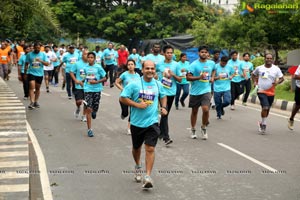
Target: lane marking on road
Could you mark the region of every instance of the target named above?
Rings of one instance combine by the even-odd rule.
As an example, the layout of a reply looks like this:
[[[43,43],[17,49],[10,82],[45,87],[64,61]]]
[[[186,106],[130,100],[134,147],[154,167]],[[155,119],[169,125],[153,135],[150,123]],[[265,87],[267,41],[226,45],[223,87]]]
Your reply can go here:
[[[269,114],[276,116],[281,117],[286,119],[290,117],[283,115],[271,112]],[[259,109],[251,107],[248,106],[247,109],[249,109],[261,112],[261,109]],[[294,118],[294,121],[296,121],[300,122],[300,119],[298,119]],[[246,106],[236,105],[240,107],[244,107]]]
[[[28,151],[15,151],[9,152],[5,151],[7,152],[0,152],[0,158],[12,157],[25,156],[29,156]]]
[[[101,92],[101,95],[102,93],[105,97],[106,96],[110,97],[111,95],[107,93]]]
[[[275,169],[255,159],[235,149],[225,144],[221,143],[216,143],[219,145],[239,155],[255,163],[256,164],[257,164],[274,173],[276,173],[278,170]]]
[[[46,166],[45,159],[40,146],[30,125],[27,121],[27,127],[28,133],[32,143],[34,150],[36,154],[39,168],[41,185],[43,194],[44,200],[53,200],[49,179]]]
[[[28,192],[29,185],[27,184],[19,184],[15,185],[0,185],[0,193],[5,193],[10,192],[8,193],[17,192]]]

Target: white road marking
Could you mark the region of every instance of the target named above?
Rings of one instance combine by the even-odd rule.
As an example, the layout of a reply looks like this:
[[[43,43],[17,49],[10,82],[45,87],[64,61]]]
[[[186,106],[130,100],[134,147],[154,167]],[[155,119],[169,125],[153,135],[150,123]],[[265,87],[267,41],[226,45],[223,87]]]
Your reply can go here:
[[[105,96],[111,96],[111,95],[107,93],[101,92],[101,94],[103,94]]]
[[[10,161],[0,162],[1,169],[2,168],[16,168],[20,167],[18,168],[24,167],[28,168],[29,164],[29,160],[27,161]]]
[[[44,200],[53,200],[52,194],[50,186],[49,179],[46,166],[45,159],[39,144],[28,122],[27,123],[27,127],[28,133],[32,143],[34,149],[36,154],[39,168],[41,185],[42,189],[43,197]]]
[[[26,145],[0,145],[0,149],[11,149],[24,148],[28,148],[28,147],[27,143]]]
[[[18,173],[16,171],[12,171],[6,172],[5,170],[5,173],[1,173],[0,179],[14,179],[25,178],[29,178],[29,173]],[[23,171],[25,172],[25,170]]]
[[[0,185],[0,193],[7,192],[28,192],[29,184],[19,184],[15,185]]]
[[[0,158],[10,157],[23,156],[29,156],[29,155],[28,151],[14,151],[10,152],[0,152]]]
[[[9,138],[0,138],[0,142],[19,142],[26,141],[27,143],[28,139],[27,137],[15,138],[11,137]]]
[[[216,143],[219,145],[239,155],[255,163],[256,164],[257,164],[274,173],[276,173],[278,170],[275,169],[255,159],[235,149],[225,144],[221,143]]]

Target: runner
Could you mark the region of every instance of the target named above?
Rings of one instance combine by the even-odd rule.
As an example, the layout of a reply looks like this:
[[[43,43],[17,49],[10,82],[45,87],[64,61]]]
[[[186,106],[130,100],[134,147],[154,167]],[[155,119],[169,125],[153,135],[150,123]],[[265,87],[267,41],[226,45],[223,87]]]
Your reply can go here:
[[[165,145],[170,145],[173,141],[170,137],[169,133],[168,118],[169,114],[171,110],[176,93],[176,81],[180,83],[182,79],[180,76],[181,74],[178,63],[177,62],[172,60],[173,52],[174,50],[172,46],[168,45],[166,45],[163,49],[164,54],[165,58],[163,62],[157,64],[158,79],[161,81],[165,92],[167,96],[167,108],[168,114],[166,115],[161,116],[160,124],[161,136],[165,143]]]
[[[153,168],[155,155],[155,148],[160,132],[158,124],[158,115],[159,99],[161,106],[161,115],[167,115],[167,110],[166,105],[167,101],[162,84],[154,79],[155,73],[155,66],[154,61],[146,60],[142,67],[143,76],[137,81],[132,82],[124,88],[120,96],[120,101],[124,104],[131,106],[131,121],[132,145],[133,143],[132,153],[135,163],[135,179],[138,183],[142,181],[141,168],[142,170],[141,161],[141,149],[144,142],[145,146],[145,156],[146,174],[143,179],[143,183],[142,187],[145,189],[153,188],[153,182],[150,176]]]
[[[231,80],[232,79],[234,75],[234,71],[232,67],[233,66],[227,65],[227,63],[229,59],[227,56],[223,56],[221,59],[220,63],[216,64],[215,67],[214,88],[214,100],[216,105],[217,119],[221,119],[222,117],[221,116],[225,115],[225,113],[224,108],[228,106],[230,104],[231,100],[231,92],[230,88]]]
[[[106,74],[104,70],[101,65],[95,64],[95,62],[96,56],[94,52],[89,52],[87,55],[88,60],[88,64],[84,69],[85,76],[84,87],[84,95],[85,101],[83,102],[85,105],[85,109],[87,121],[87,127],[88,129],[87,134],[89,137],[93,137],[94,135],[91,125],[91,118],[96,119],[96,115],[98,110],[101,96],[101,92],[103,88],[102,82],[106,81]]]
[[[59,82],[59,78],[58,80],[59,74],[59,66],[61,62],[60,61],[60,53],[58,49],[58,46],[57,45],[53,45],[53,52],[56,56],[57,57],[56,61],[53,62],[53,64],[54,68],[52,73],[52,77],[50,81],[50,83],[51,83],[55,86],[53,87],[57,87]],[[53,81],[54,78],[54,83]]]
[[[266,121],[269,114],[270,109],[274,100],[275,92],[275,86],[283,82],[284,80],[283,75],[279,67],[274,65],[273,64],[273,58],[272,54],[267,53],[269,54],[265,54],[265,64],[257,67],[253,72],[252,74],[252,78],[254,85],[258,85],[258,97],[260,101],[262,109],[261,113],[261,117],[262,119],[259,123],[259,132],[263,133],[263,135],[266,131]],[[279,78],[278,80],[276,79]]]
[[[202,119],[201,132],[203,141],[208,139],[207,128],[206,128],[209,122],[209,111],[211,96],[211,82],[213,82],[213,77],[214,65],[215,65],[213,61],[207,59],[208,51],[209,50],[207,46],[200,46],[198,49],[199,59],[195,61],[190,65],[189,72],[187,76],[187,81],[191,81],[190,96],[189,107],[192,108],[191,117],[191,139],[197,139],[196,130],[196,125],[198,112],[200,105],[202,110]]]
[[[21,56],[18,62],[18,80],[22,82],[23,84],[24,97],[22,98],[25,100],[27,100],[29,95],[29,83],[24,72],[25,70],[26,59],[26,55],[31,51],[30,46],[24,46],[24,48],[23,52],[25,52],[25,54],[21,55]]]
[[[109,74],[110,84],[110,88],[114,87],[114,82],[115,76],[114,78],[115,62],[115,52],[113,48],[113,43],[109,42],[111,43],[108,43],[108,48],[107,48],[103,51],[102,58],[104,61],[104,70],[105,68],[107,79],[108,77]]]
[[[145,59],[146,60],[150,60],[154,62],[155,64],[156,65],[161,62],[163,62],[165,58],[164,56],[160,54],[160,45],[159,43],[155,43],[152,47],[152,53],[148,54]]]
[[[294,128],[294,118],[295,116],[298,112],[300,108],[300,65],[299,65],[295,73],[292,77],[292,78],[296,79],[295,98],[294,96],[295,104],[291,113],[291,115],[289,119],[288,120],[288,128],[291,130],[295,129]]]
[[[141,60],[139,59],[141,59],[139,54],[138,54],[136,49],[134,48],[133,47],[132,52],[129,56],[128,59],[131,59],[135,61],[136,65],[135,68],[136,66],[135,70],[139,75],[143,75],[141,73],[141,68],[142,68],[141,64]]]
[[[73,91],[74,92],[75,87],[74,86],[75,84],[70,75],[70,71],[72,67],[76,64],[76,62],[80,60],[79,58],[79,54],[75,52],[75,47],[74,45],[70,45],[69,48],[69,50],[63,57],[62,63],[60,65],[61,67],[64,63],[66,64],[65,71],[66,85],[68,97],[70,99],[72,99],[72,93]],[[72,87],[72,92],[71,91],[71,85]]]
[[[123,88],[130,83],[130,82],[139,80],[140,76],[139,74],[135,72],[135,61],[130,59],[128,61],[127,59],[126,68],[127,68],[125,72],[121,74],[119,78],[117,78],[115,83],[116,87],[122,91],[123,91]],[[121,115],[121,119],[124,119],[129,115],[128,106],[120,102],[121,110],[122,110]],[[128,125],[127,134],[129,135],[131,134],[130,127],[130,116],[128,120]]]
[[[242,90],[246,89],[245,90],[245,94],[244,95],[242,104],[245,106],[247,106],[247,100],[249,96],[251,89],[251,74],[253,70],[254,70],[253,65],[250,61],[249,63],[250,58],[250,54],[248,53],[244,53],[243,56],[243,61],[241,63],[241,68],[243,75],[242,73],[241,80],[242,80],[241,84],[243,88]]]
[[[231,110],[235,110],[235,100],[243,93],[243,89],[241,83],[241,74],[242,76],[241,62],[238,58],[238,52],[236,51],[232,51],[230,55],[231,57],[231,58],[228,63],[229,65],[233,66],[234,70],[235,70],[235,74],[231,81]]]
[[[180,57],[180,61],[178,63],[180,74],[181,80],[182,78],[181,82],[176,82],[177,89],[176,90],[175,104],[176,110],[180,109],[178,107],[179,100],[180,102],[182,107],[185,107],[185,103],[184,102],[186,98],[189,94],[189,89],[190,85],[186,78],[186,77],[190,63],[187,61],[187,57],[186,53],[181,53]],[[180,99],[181,89],[183,92],[183,93]]]
[[[85,71],[85,67],[88,65],[87,58],[88,51],[87,50],[83,50],[83,59],[79,61],[74,65],[72,67],[70,71],[70,75],[72,79],[75,83],[75,93],[74,91],[75,99],[76,109],[74,113],[75,118],[78,119],[81,111],[80,106],[82,105],[84,98],[84,91],[83,84],[86,77]],[[83,113],[81,117],[81,120],[85,122],[87,121],[85,113],[85,109],[83,109]]]
[[[46,92],[48,93],[50,92],[49,87],[49,82],[51,82],[53,70],[54,70],[53,62],[55,62],[57,61],[57,57],[55,53],[52,51],[51,50],[49,45],[45,45],[45,52],[49,61],[49,65],[45,66],[44,64],[44,75],[46,88]]]
[[[27,107],[31,110],[35,108],[39,108],[40,106],[38,102],[40,94],[40,88],[42,83],[44,72],[43,66],[45,66],[49,65],[49,62],[47,56],[44,52],[40,52],[40,47],[42,46],[38,43],[36,43],[32,46],[34,47],[34,51],[27,54],[26,57],[26,62],[25,67],[24,74],[27,74],[27,77],[24,78],[28,80],[29,84],[30,105]]]
[[[8,48],[5,42],[1,42],[0,55],[0,77],[1,77],[5,80],[7,79],[8,75],[8,66],[10,54],[10,48]]]
[[[215,64],[218,64],[220,61],[220,50],[214,50],[213,56],[212,58],[212,62],[213,60]],[[214,109],[215,109],[216,105],[215,106],[214,95],[214,83],[211,84],[212,89],[211,94],[212,98],[211,96],[211,103],[210,101],[211,105],[211,108]]]

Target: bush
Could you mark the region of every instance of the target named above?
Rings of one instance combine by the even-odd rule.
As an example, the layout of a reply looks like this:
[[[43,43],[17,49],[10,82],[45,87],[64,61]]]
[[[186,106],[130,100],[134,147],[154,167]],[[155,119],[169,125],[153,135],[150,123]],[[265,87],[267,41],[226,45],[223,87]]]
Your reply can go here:
[[[291,82],[292,81],[288,80],[286,81],[285,81],[281,84],[277,86],[276,85],[276,90],[286,91],[290,91],[291,89]]]
[[[180,60],[180,56],[181,52],[179,49],[174,49],[174,54],[176,57],[176,61],[179,61]]]
[[[264,62],[264,57],[257,57],[251,61],[253,63],[254,67],[255,68],[261,65],[263,65],[265,61]]]

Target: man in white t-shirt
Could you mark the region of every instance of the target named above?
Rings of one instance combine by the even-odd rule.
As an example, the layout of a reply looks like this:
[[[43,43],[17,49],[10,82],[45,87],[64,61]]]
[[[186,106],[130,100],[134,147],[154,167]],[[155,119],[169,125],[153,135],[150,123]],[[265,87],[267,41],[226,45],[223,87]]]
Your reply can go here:
[[[54,63],[57,59],[57,58],[56,54],[52,51],[51,50],[50,46],[47,46],[46,44],[45,48],[45,52],[50,63],[48,66],[45,66],[44,64],[44,76],[46,88],[47,93],[51,92],[49,90],[49,80],[50,82],[52,78],[53,68],[54,70],[53,61]]]
[[[288,128],[291,130],[293,130],[294,126],[294,118],[295,116],[298,112],[300,108],[300,65],[299,65],[294,75],[292,75],[292,79],[293,77],[296,81],[295,94],[294,100],[295,98],[295,104],[292,111],[290,118],[288,120]]]
[[[261,113],[261,117],[262,119],[259,123],[259,132],[264,133],[265,133],[266,129],[266,120],[269,114],[270,109],[274,100],[275,92],[275,86],[283,82],[284,80],[283,75],[279,67],[274,65],[273,64],[273,58],[272,54],[266,54],[265,57],[265,64],[257,67],[253,72],[252,74],[252,78],[254,83],[254,85],[258,85],[258,97],[260,101],[262,109]]]

